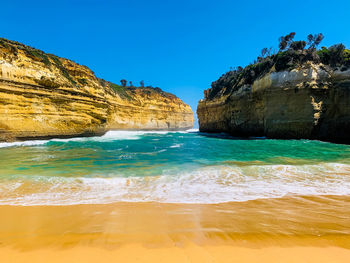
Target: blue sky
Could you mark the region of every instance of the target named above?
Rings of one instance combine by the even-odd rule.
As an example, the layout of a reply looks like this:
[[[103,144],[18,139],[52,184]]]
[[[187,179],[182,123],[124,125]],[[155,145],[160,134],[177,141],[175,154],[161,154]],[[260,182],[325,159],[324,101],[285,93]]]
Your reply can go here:
[[[209,88],[211,83],[232,67],[239,65],[243,66],[254,60],[263,47],[277,47],[278,37],[294,31],[297,39],[306,39],[307,34],[323,32],[325,38],[321,45],[327,46],[341,42],[350,47],[349,21],[350,1],[307,1],[281,1],[267,0],[263,1],[191,0],[162,1],[158,0],[141,1],[137,0],[120,1],[92,0],[30,1],[2,0],[0,9],[2,18],[1,37],[18,41],[56,55],[68,58],[91,68],[98,77],[117,83],[123,78],[137,83],[143,79],[146,85],[158,86],[164,90],[175,94],[196,110],[197,103],[203,96],[203,90]]]

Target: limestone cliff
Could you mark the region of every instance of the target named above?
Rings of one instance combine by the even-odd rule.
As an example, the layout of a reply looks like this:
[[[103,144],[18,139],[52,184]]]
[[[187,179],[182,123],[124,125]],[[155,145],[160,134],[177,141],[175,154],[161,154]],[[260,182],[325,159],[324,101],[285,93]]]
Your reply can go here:
[[[325,140],[335,142],[350,143],[350,69],[348,65],[328,65],[316,59],[309,60],[279,69],[275,59],[270,61],[270,66],[258,70],[259,74],[255,74],[255,78],[248,81],[245,75],[249,77],[254,76],[250,71],[256,64],[238,72],[224,74],[218,81],[214,82],[211,89],[205,91],[205,99],[200,101],[197,109],[200,131],[207,132],[226,132],[236,136],[264,136],[271,138],[300,139],[300,138]]]
[[[24,45],[17,42],[0,39],[0,141],[9,140],[19,140],[32,138],[95,135],[101,134],[110,129],[150,129],[154,130],[165,129],[184,129],[191,128],[193,124],[193,114],[191,108],[174,95],[152,88],[140,88],[122,87],[97,78],[90,69],[67,59],[61,58]]]

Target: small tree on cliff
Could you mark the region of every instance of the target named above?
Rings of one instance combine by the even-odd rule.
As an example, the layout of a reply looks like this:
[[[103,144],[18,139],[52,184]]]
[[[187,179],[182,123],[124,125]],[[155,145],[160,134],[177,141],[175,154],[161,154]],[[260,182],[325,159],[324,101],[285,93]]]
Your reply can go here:
[[[267,48],[263,48],[261,51],[261,57],[264,58],[268,52],[268,49]]]
[[[280,51],[286,50],[290,45],[292,43],[295,36],[295,32],[291,32],[291,33],[285,36],[281,36],[279,39],[279,47]]]
[[[324,38],[323,34],[321,33],[317,34],[313,34],[315,35],[309,34],[307,38],[308,40],[309,49],[313,49],[318,47],[317,46],[321,43]]]
[[[133,87],[132,81],[129,81],[129,86],[132,87]]]
[[[120,81],[122,86],[125,87],[126,87],[127,81],[128,80],[123,79],[121,80]]]
[[[272,47],[268,48],[263,48],[261,51],[260,57],[259,55],[257,59],[259,61],[257,62],[261,62],[263,61],[268,57],[270,56],[272,51]]]
[[[140,82],[140,86],[143,87],[144,87],[144,81],[142,79]]]
[[[331,65],[332,66],[339,66],[343,64],[344,62],[344,54],[345,46],[342,44],[337,44],[328,48],[328,52],[327,53],[328,59],[327,63]]]

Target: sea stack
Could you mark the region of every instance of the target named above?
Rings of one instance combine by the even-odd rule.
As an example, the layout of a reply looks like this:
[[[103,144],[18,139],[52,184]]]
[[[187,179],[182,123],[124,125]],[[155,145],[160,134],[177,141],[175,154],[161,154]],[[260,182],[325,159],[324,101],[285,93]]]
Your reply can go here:
[[[97,78],[89,68],[78,64],[70,60],[55,56],[17,42],[4,39],[0,39],[0,141],[7,141],[59,137],[89,136],[102,134],[110,129],[141,130],[179,130],[193,128],[193,113],[190,107],[174,95],[152,87],[130,87],[119,85]]]
[[[199,102],[197,110],[200,132],[226,132],[234,136],[245,137],[256,137],[265,136],[269,138],[292,139],[313,139],[343,143],[350,143],[350,52],[341,44],[335,45],[329,48],[324,47],[320,50],[316,50],[315,46],[305,49],[305,41],[295,41],[290,44],[289,48],[276,54],[258,57],[258,61],[244,68],[239,68],[228,72],[212,83],[212,87],[204,92],[205,98]]]

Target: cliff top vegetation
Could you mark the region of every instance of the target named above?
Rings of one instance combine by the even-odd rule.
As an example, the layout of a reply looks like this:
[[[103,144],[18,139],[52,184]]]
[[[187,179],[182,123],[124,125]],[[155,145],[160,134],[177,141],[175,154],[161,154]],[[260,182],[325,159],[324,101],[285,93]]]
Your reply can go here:
[[[245,84],[251,84],[256,80],[265,74],[272,71],[278,72],[283,71],[289,71],[304,66],[308,61],[317,64],[322,63],[325,68],[344,71],[350,68],[350,50],[345,48],[344,44],[338,44],[328,47],[324,47],[318,48],[324,37],[322,33],[308,35],[306,42],[303,40],[294,41],[295,33],[293,32],[279,38],[279,43],[278,50],[271,48],[263,48],[260,54],[255,61],[244,68],[239,66],[222,75],[218,80],[211,83],[211,88],[205,91],[205,99],[211,99],[224,94],[228,94]]]

